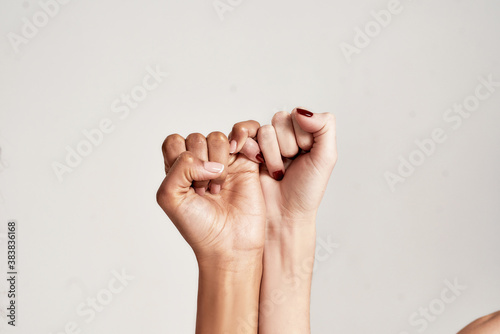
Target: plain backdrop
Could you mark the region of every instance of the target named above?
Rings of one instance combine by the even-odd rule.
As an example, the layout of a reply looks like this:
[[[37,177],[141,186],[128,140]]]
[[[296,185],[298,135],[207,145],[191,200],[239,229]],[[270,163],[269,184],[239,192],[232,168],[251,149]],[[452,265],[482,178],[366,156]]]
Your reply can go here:
[[[317,217],[318,239],[337,244],[315,268],[312,296],[312,333],[327,333],[454,333],[475,318],[500,309],[500,151],[500,86],[475,106],[474,95],[482,77],[500,81],[500,2],[493,0],[400,0],[398,11],[380,25],[372,14],[396,5],[387,0],[331,1],[196,0],[192,1],[94,1],[72,0],[65,4],[48,0],[0,1],[0,228],[4,229],[9,219],[18,222],[18,317],[15,329],[5,324],[5,230],[1,250],[0,333],[194,333],[198,269],[192,251],[156,203],[155,193],[164,176],[161,143],[168,134],[208,133],[218,130],[228,133],[235,122],[251,119],[267,124],[275,112],[301,106],[316,112],[333,112],[337,118],[339,159]],[[79,148],[87,154],[59,179],[53,165],[65,164],[68,152]],[[84,133],[98,127],[107,118],[114,129],[89,148]],[[141,86],[149,69],[167,73],[145,97]],[[115,271],[132,276],[119,293],[108,293]],[[447,110],[466,101],[474,111],[459,120]],[[133,92],[142,100],[126,113],[120,98]],[[438,127],[447,139],[432,146],[427,140]],[[447,282],[458,282],[461,290],[445,293],[453,302],[442,301]],[[91,319],[88,303],[93,297],[101,300],[99,311]],[[399,174],[403,174],[391,190],[385,176]],[[348,59],[342,50],[348,44],[358,49]],[[428,154],[420,153],[416,141],[426,141]],[[417,167],[399,167],[411,158]],[[368,27],[369,41],[358,35]]]

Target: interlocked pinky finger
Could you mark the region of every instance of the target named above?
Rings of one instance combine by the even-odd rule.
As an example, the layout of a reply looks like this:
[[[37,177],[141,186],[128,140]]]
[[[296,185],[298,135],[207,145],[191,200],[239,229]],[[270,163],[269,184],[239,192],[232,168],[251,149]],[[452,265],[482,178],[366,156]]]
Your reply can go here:
[[[270,176],[279,181],[284,178],[284,167],[276,133],[274,127],[271,125],[264,125],[259,129],[258,134],[258,142],[263,154],[266,165],[269,172]]]
[[[300,111],[311,113],[303,109],[299,108],[295,108],[291,113],[292,117],[294,131],[295,133],[296,141],[299,147],[305,151],[309,151],[312,148],[313,144],[313,136],[312,134],[307,132],[302,129],[297,121],[297,112]]]
[[[276,132],[279,146],[282,157],[291,158],[296,156],[299,150],[294,131],[292,117],[288,112],[282,111],[275,114],[272,120],[272,124]]]

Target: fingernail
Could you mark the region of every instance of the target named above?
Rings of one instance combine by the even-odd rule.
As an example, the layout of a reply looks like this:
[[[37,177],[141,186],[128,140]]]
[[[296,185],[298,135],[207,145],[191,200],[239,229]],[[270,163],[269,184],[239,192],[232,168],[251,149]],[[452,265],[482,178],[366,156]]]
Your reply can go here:
[[[284,175],[283,171],[281,170],[277,171],[273,173],[273,178],[278,181],[281,181],[283,179]]]
[[[235,140],[231,140],[230,145],[230,152],[228,153],[233,154],[236,150],[237,146],[237,142]]]
[[[224,167],[224,165],[216,162],[204,162],[204,168],[208,171],[214,173],[220,173],[223,171]]]
[[[202,196],[204,195],[206,191],[205,187],[198,187],[200,188],[195,188],[195,192],[199,195]]]
[[[219,194],[221,190],[221,185],[219,184],[211,184],[210,189],[211,187],[211,193],[214,194]]]
[[[307,110],[299,108],[296,108],[297,112],[302,115],[308,117],[312,117],[314,114],[311,112]]]
[[[260,153],[258,153],[255,158],[258,162],[263,163],[264,163],[264,158],[262,154]]]

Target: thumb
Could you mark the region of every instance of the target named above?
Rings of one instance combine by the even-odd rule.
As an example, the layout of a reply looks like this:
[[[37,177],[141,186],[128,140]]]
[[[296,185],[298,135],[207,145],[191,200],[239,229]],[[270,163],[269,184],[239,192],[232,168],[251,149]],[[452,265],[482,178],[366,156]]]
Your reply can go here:
[[[292,116],[302,130],[313,135],[313,144],[310,153],[313,160],[329,168],[333,168],[337,160],[336,129],[335,115],[328,113],[313,113],[308,110],[301,108],[295,108],[292,112]]]
[[[194,181],[205,181],[215,179],[220,176],[224,168],[224,165],[216,162],[203,161],[199,159],[189,151],[185,151],[181,153],[172,166],[160,187],[157,193],[157,199],[158,203],[168,215],[172,214],[182,201],[188,196],[197,195],[191,186]]]

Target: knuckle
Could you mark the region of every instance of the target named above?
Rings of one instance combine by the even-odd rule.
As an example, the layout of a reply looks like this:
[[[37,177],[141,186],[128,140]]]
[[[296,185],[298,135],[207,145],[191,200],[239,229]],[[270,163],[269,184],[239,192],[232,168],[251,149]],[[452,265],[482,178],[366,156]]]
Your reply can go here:
[[[234,125],[232,130],[233,134],[238,135],[244,133],[249,133],[251,129],[259,129],[260,125],[260,123],[254,120],[247,120],[249,121],[245,121],[234,124]]]
[[[234,125],[232,131],[232,137],[236,137],[240,136],[244,133],[247,133],[248,131],[248,130],[244,124],[245,123],[241,122]]]
[[[171,188],[168,184],[164,183],[163,183],[159,188],[156,194],[156,199],[157,203],[164,211],[164,212],[168,214],[174,212],[176,209],[173,192]]]
[[[167,136],[162,145],[162,149],[164,153],[165,152],[172,147],[183,143],[184,142],[184,138],[178,134],[172,134],[168,136]]]
[[[271,138],[276,136],[274,126],[272,125],[267,124],[260,127],[258,134],[260,138],[267,138],[265,139]]]
[[[328,123],[334,126],[336,122],[336,118],[334,114],[330,113],[326,113],[326,118]]]
[[[275,114],[272,119],[272,125],[273,125],[288,121],[289,120],[291,116],[288,112],[284,111],[280,111]]]
[[[162,206],[164,202],[165,192],[163,188],[163,186],[160,186],[156,193],[156,200],[158,204]]]
[[[223,143],[228,141],[228,140],[225,134],[221,132],[217,131],[210,133],[208,137],[207,138],[208,141],[218,143]]]
[[[156,200],[160,207],[165,210],[167,208],[169,201],[169,193],[170,193],[167,188],[165,183],[166,182],[162,183],[156,193]]]
[[[259,122],[254,120],[249,120],[251,121],[247,121],[251,124],[251,126],[256,128],[257,130],[260,126],[260,123]]]
[[[239,131],[240,130],[245,127],[245,122],[239,122],[233,125],[233,130]]]
[[[186,143],[187,141],[190,145],[191,144],[197,145],[206,143],[206,139],[205,136],[200,133],[190,133],[186,139]]]
[[[180,163],[184,163],[189,164],[193,163],[195,161],[195,157],[192,152],[188,151],[184,151],[179,155],[178,159]]]

